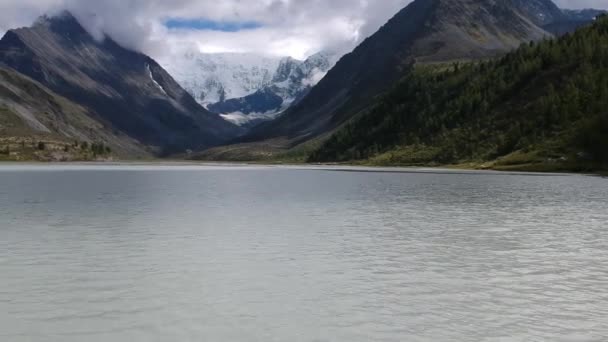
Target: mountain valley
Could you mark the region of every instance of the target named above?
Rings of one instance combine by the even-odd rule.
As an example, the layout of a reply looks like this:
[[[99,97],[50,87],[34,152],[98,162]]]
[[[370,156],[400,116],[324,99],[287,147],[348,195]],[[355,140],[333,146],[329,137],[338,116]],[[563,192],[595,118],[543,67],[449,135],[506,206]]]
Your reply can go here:
[[[462,155],[444,159],[432,154],[423,159],[385,158],[386,148],[381,148],[381,141],[388,138],[387,131],[375,131],[375,126],[365,119],[373,115],[402,138],[394,140],[393,144],[401,144],[408,129],[420,129],[421,123],[410,118],[396,126],[390,114],[392,110],[407,117],[408,106],[416,97],[409,98],[390,110],[379,105],[384,101],[384,93],[396,83],[404,85],[388,91],[396,97],[411,83],[422,82],[415,77],[438,73],[445,77],[442,71],[453,69],[454,62],[464,68],[472,68],[481,61],[494,60],[518,47],[545,41],[552,42],[555,37],[546,27],[564,27],[563,23],[574,22],[565,33],[569,34],[578,28],[593,23],[599,11],[563,11],[550,1],[523,1],[515,0],[511,2],[438,0],[434,1],[414,1],[375,34],[339,62],[299,105],[292,108],[276,120],[259,126],[232,146],[209,149],[196,157],[201,159],[306,161],[311,162],[360,162],[365,160],[383,165],[431,165],[476,163],[490,167],[497,164],[485,163],[507,155],[520,153],[529,156],[521,158],[521,164],[559,164],[554,160],[573,160],[573,155],[589,155],[588,151],[576,150],[574,143],[570,148],[558,147],[537,151],[536,158],[530,157],[532,147],[513,144],[496,152],[483,155]],[[441,99],[432,93],[423,105],[411,110],[424,117],[424,108],[443,111],[431,115],[450,116],[441,105]],[[564,85],[555,79],[540,77],[541,70],[535,69],[540,78],[535,88],[525,90],[534,93],[552,84],[556,89]],[[337,153],[329,152],[345,136],[350,137],[352,145]],[[537,98],[528,99],[521,93],[520,110],[531,110]],[[422,86],[413,90],[415,95],[431,91],[431,86],[439,81],[431,79]],[[420,146],[411,146],[401,151],[400,155],[426,150]],[[462,83],[459,88],[452,89],[453,96],[467,96]],[[567,52],[571,57],[581,53],[574,48]],[[601,49],[590,42],[586,42],[587,49]],[[480,147],[491,142],[482,139],[476,143]],[[456,151],[465,144],[453,141]],[[359,125],[357,134],[345,133]],[[414,24],[409,18],[426,18]],[[526,83],[516,83],[513,93]],[[385,55],[378,55],[376,51],[393,51]],[[582,117],[594,117],[596,113],[589,112]],[[367,152],[357,151],[363,145]],[[447,121],[446,125],[461,125]],[[599,92],[596,100],[603,101]],[[363,138],[369,134],[375,138]],[[575,168],[571,165],[563,168]]]
[[[124,48],[109,37],[98,41],[69,13],[39,19],[32,27],[8,31],[0,42],[0,147],[5,159],[75,160],[150,158],[168,156],[201,160],[371,163],[385,165],[422,165],[465,164],[489,167],[558,164],[565,169],[603,168],[605,157],[592,146],[604,146],[605,119],[598,110],[605,98],[601,76],[606,66],[599,60],[605,43],[603,10],[562,10],[550,0],[415,0],[352,51],[339,59],[336,53],[319,52],[302,61],[291,58],[232,53],[205,54],[190,50],[177,59],[156,61],[146,55]],[[593,95],[580,96],[593,83]],[[556,118],[548,112],[565,111]],[[568,104],[556,100],[572,97]],[[602,128],[599,134],[590,127]]]

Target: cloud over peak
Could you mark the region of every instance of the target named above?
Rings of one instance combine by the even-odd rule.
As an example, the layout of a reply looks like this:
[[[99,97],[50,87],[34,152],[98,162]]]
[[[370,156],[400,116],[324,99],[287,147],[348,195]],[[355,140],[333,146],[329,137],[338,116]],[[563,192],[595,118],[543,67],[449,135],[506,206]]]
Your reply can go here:
[[[205,52],[254,52],[259,54],[288,55],[301,59],[320,50],[329,49],[346,51],[374,32],[397,12],[412,0],[225,0],[219,1],[201,0],[1,0],[0,5],[0,34],[7,29],[29,25],[39,16],[45,14],[53,15],[63,10],[69,10],[90,33],[101,38],[105,33],[124,46],[144,52],[157,58],[184,48],[195,48]],[[608,0],[560,0],[559,5],[572,8],[594,7],[608,8]]]

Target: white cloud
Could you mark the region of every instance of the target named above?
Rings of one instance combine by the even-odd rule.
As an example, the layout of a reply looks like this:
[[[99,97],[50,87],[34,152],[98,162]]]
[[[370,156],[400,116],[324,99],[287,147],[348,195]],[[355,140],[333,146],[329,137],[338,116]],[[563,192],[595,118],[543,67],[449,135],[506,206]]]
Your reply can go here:
[[[411,0],[212,0],[0,0],[0,32],[17,27],[29,25],[39,16],[46,13],[56,13],[62,9],[68,9],[74,13],[89,31],[99,36],[103,31],[125,46],[145,52],[157,58],[188,45],[209,52],[251,52],[293,56],[300,59],[319,50],[331,48],[346,51],[375,31]],[[167,18],[203,18],[216,21],[249,22],[253,21],[262,24],[262,28],[231,33],[227,32],[186,30],[168,30],[163,24]],[[576,8],[591,7],[608,8],[608,0],[558,0],[558,4],[564,7]]]
[[[249,0],[102,0],[0,0],[0,32],[12,28],[29,25],[39,16],[46,13],[56,13],[62,9],[69,9],[90,32],[98,36],[105,32],[123,45],[146,52],[154,56],[188,44],[198,46],[204,51],[218,52],[222,51],[266,53],[278,55],[290,55],[297,58],[302,58],[317,51],[331,47],[342,49],[352,48],[360,39],[372,33],[410,0]],[[167,18],[203,18],[216,21],[253,21],[262,24],[262,28],[237,32],[198,31],[194,30],[169,30],[162,25]]]
[[[271,111],[264,113],[255,113],[245,114],[241,112],[236,112],[228,114],[220,114],[220,116],[226,120],[235,124],[239,126],[243,126],[251,123],[257,121],[269,121],[274,119],[278,117],[281,113]]]
[[[323,71],[317,68],[315,68],[312,73],[312,75],[308,78],[303,80],[302,83],[305,86],[313,86],[320,82],[325,76],[328,72],[327,71]]]

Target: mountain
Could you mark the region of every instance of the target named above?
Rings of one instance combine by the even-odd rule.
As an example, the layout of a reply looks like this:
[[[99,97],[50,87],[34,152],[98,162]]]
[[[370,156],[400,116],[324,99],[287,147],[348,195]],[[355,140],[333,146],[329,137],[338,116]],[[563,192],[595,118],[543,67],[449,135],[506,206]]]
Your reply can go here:
[[[326,73],[335,63],[335,55],[323,52],[316,54],[303,61],[296,60],[290,57],[278,58],[241,53],[228,53],[206,54],[189,51],[179,58],[160,62],[198,102],[213,112],[223,114],[224,118],[238,124],[251,125],[262,120],[269,120],[303,97]]]
[[[146,151],[146,148],[130,137],[107,128],[105,123],[95,119],[88,110],[53,92],[39,83],[11,69],[0,67],[0,160],[88,160],[102,158],[117,157],[121,158],[150,157],[150,153]]]
[[[226,120],[243,127],[253,127],[261,122],[272,120],[280,114],[284,105],[287,101],[279,95],[270,87],[264,87],[254,93],[241,98],[227,100],[209,105],[209,110],[219,113]]]
[[[310,155],[309,162],[333,162],[363,160],[376,165],[420,165],[465,164],[498,169],[522,169],[538,171],[555,170],[583,171],[608,168],[608,39],[608,16],[602,16],[591,26],[557,39],[527,44],[501,58],[484,62],[447,65],[413,65],[411,72],[371,107],[340,129]]]
[[[204,109],[158,64],[146,55],[123,48],[108,37],[102,41],[95,40],[78,22],[72,15],[66,12],[58,16],[41,18],[31,27],[8,31],[0,42],[0,66],[8,67],[38,82],[53,92],[84,108],[97,122],[103,122],[106,130],[126,135],[160,154],[207,147],[217,145],[240,134],[240,129]]]
[[[304,61],[300,61],[289,57],[282,59],[273,75],[272,81],[251,94],[240,98],[230,99],[209,105],[207,109],[220,114],[227,120],[242,124],[254,125],[262,121],[267,121],[275,118],[282,112],[305,97],[313,87],[325,76],[327,72],[335,63],[333,55],[321,52],[311,56]]]
[[[566,16],[569,20],[576,21],[589,22],[594,21],[597,17],[602,15],[608,13],[608,11],[604,10],[592,9],[584,9],[576,10],[564,9],[563,11]]]
[[[242,53],[202,53],[189,49],[181,55],[168,57],[160,60],[161,65],[201,104],[206,106],[229,99],[239,98],[249,95],[271,83],[276,70],[281,62],[281,58]]]
[[[276,120],[260,125],[240,141],[245,142],[257,142],[272,139],[281,139],[287,142],[283,148],[289,148],[335,129],[372,102],[373,98],[392,86],[413,63],[435,63],[453,60],[471,60],[495,57],[515,48],[522,43],[542,39],[550,35],[509,1],[481,0],[416,0],[403,9],[377,32],[366,40],[351,53],[343,57],[319,84],[301,101]]]
[[[564,34],[573,32],[577,29],[588,25],[594,21],[599,15],[607,13],[608,11],[591,9],[586,9],[582,10],[563,10],[564,15],[561,20],[552,22],[543,26],[544,29],[554,34],[559,36]]]
[[[320,52],[309,57],[305,61],[300,61],[290,58],[286,58],[282,60],[274,76],[271,84],[264,88],[278,95],[284,99],[283,108],[285,109],[302,99],[310,90],[315,85],[323,78],[336,62],[336,55],[325,52]]]
[[[560,9],[552,0],[511,0],[515,6],[538,26],[555,35],[562,35],[566,33],[570,33],[583,26],[590,24],[599,15],[607,11],[591,9],[577,10]]]

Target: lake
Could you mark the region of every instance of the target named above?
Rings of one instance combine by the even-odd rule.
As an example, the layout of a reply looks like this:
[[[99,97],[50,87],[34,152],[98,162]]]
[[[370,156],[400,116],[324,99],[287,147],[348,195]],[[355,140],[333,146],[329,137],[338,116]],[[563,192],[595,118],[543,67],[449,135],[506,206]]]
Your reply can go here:
[[[608,341],[608,179],[592,176],[426,170],[294,167],[164,165],[0,165],[0,341],[450,341]]]

